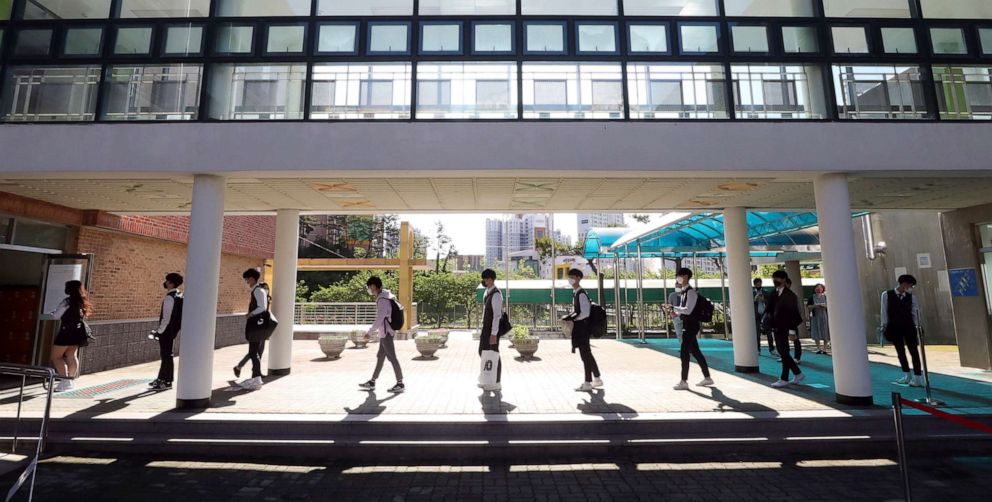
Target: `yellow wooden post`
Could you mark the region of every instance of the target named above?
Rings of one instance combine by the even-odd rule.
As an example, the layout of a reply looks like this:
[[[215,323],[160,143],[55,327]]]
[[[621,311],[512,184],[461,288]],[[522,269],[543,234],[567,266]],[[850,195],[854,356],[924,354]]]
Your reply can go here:
[[[408,222],[402,222],[400,230],[399,261],[399,288],[398,297],[400,303],[406,311],[405,322],[403,329],[405,331],[410,330],[413,313],[413,267],[412,263],[414,252],[414,244],[413,233]]]
[[[274,271],[275,269],[274,264],[274,259],[272,260],[268,259],[264,261],[261,273],[262,275],[262,281],[272,287],[274,280]]]

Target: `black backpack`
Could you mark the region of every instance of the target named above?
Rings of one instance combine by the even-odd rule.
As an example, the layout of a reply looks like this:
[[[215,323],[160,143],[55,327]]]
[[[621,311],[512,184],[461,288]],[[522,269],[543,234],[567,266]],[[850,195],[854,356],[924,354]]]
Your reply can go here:
[[[402,329],[405,323],[405,314],[403,306],[394,298],[390,298],[391,308],[391,314],[389,320],[388,318],[389,326],[394,330],[398,330]]]
[[[174,297],[174,303],[170,320],[174,325],[177,332],[182,329],[182,317],[184,301],[184,297],[178,292]]]
[[[695,308],[691,316],[702,323],[708,323],[713,322],[715,307],[713,303],[707,298],[697,292],[697,299]]]
[[[606,335],[607,329],[607,314],[605,308],[597,304],[590,301],[590,312],[588,320],[590,332],[590,336],[594,338],[601,338]],[[588,293],[584,293],[587,297],[588,300]]]

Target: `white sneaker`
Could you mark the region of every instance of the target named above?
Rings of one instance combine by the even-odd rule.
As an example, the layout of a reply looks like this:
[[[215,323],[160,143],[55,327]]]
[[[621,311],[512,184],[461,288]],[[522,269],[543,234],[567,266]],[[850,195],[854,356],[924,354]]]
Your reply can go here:
[[[714,382],[711,378],[707,377],[698,383],[696,385],[700,387],[706,387],[713,386]]]
[[[775,382],[771,384],[771,387],[776,388],[783,388],[788,386],[789,382],[780,379]]]
[[[911,381],[909,384],[910,387],[922,387],[922,378],[919,376],[915,376]]]
[[[261,389],[263,385],[263,381],[261,377],[255,377],[252,381],[254,386],[256,390]]]
[[[593,385],[589,382],[583,382],[580,386],[575,389],[576,391],[583,392],[587,392],[593,390]]]
[[[602,379],[597,377],[596,379],[595,377],[592,383],[592,387],[596,388],[600,388],[604,386]]]
[[[800,374],[795,376],[789,383],[793,385],[800,385],[805,379],[805,374],[801,373]]]
[[[65,380],[65,390],[67,391],[74,390],[75,388],[74,380]]]
[[[776,362],[782,363],[780,362],[782,362],[782,358],[777,356],[776,357]]]
[[[480,385],[483,390],[488,391],[492,391],[494,392],[501,391],[501,383],[497,383],[493,385]]]
[[[689,390],[689,386],[687,382],[685,381],[681,381],[681,382],[673,387],[673,391],[674,390],[680,391]]]
[[[778,354],[777,350],[772,350],[770,354],[771,356],[775,358],[780,359],[779,352]]]
[[[907,374],[902,378],[898,380],[897,379],[894,383],[901,385],[908,385],[912,381],[912,377],[911,376]]]
[[[485,389],[486,387],[486,385],[480,382],[476,385],[481,389]]]
[[[68,389],[66,389],[67,380],[60,380],[59,382],[53,391],[53,392],[58,393],[63,392]]]
[[[260,378],[256,377],[254,378],[247,379],[237,384],[243,389],[248,390],[257,390],[261,388]]]

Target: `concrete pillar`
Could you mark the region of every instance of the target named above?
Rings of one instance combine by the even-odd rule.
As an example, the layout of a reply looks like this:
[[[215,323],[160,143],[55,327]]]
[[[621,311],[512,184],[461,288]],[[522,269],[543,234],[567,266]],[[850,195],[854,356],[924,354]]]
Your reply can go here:
[[[268,351],[268,375],[288,375],[291,369],[294,326],[298,258],[299,222],[299,210],[278,210],[276,220],[276,234],[273,284],[271,284],[272,303],[271,308],[279,323],[270,340]]]
[[[846,174],[821,174],[814,179],[814,188],[820,235],[821,251],[825,269],[830,273],[824,277],[829,299],[829,325],[831,336],[836,399],[839,403],[869,406],[873,404],[871,378],[868,357],[867,338],[860,292],[861,290],[852,225],[848,184]]]
[[[796,294],[800,301],[800,311],[804,319],[808,319],[805,307],[806,297],[802,284],[801,265],[799,260],[790,260],[785,262],[785,270],[793,282],[791,290]],[[805,338],[809,336],[808,330],[805,328],[805,323],[799,326],[799,332],[800,338]]]
[[[180,347],[177,387],[177,409],[200,409],[209,407],[212,390],[212,376],[222,242],[224,211],[225,179],[219,176],[209,175],[195,175],[193,187],[185,286],[184,293],[185,298],[182,320],[182,340]]]
[[[396,294],[399,302],[403,307],[405,311],[403,331],[409,331],[415,321],[413,317],[413,267],[411,262],[414,258],[415,245],[413,232],[408,222],[401,222],[400,235],[398,280],[399,280],[399,290]]]
[[[742,208],[727,208],[724,212],[724,225],[727,257],[726,262],[729,280],[729,288],[735,371],[745,373],[755,373],[759,372],[758,357],[758,343],[753,301],[748,231],[746,209]]]

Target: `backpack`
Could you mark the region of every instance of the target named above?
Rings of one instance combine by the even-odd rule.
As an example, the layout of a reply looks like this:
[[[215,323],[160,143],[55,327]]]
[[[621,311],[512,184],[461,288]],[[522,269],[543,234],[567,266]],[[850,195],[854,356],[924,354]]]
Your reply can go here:
[[[713,322],[715,307],[713,303],[707,298],[697,292],[697,299],[695,308],[691,316],[702,323],[708,323]]]
[[[177,332],[181,330],[182,326],[182,316],[184,301],[184,297],[179,292],[174,297],[174,303],[172,312],[169,323],[175,326]]]
[[[391,314],[389,320],[388,318],[389,326],[394,330],[398,330],[402,329],[405,323],[405,314],[403,306],[399,304],[395,298],[390,298],[389,300],[391,304]]]
[[[590,314],[588,319],[590,331],[590,336],[594,338],[601,338],[606,335],[607,329],[607,314],[605,308],[597,304],[590,301]],[[587,297],[588,300],[588,294],[584,293]]]

